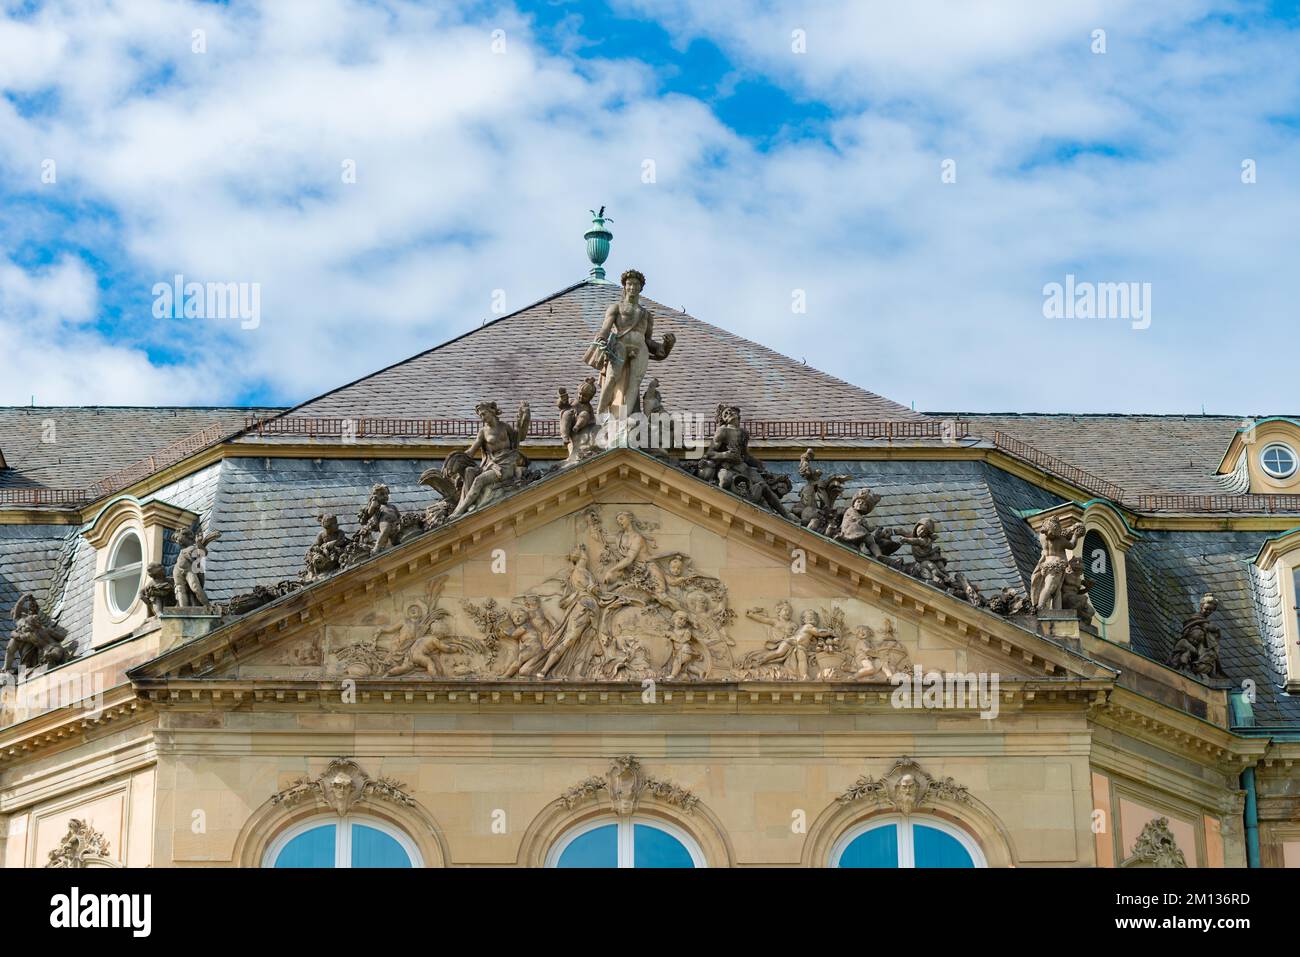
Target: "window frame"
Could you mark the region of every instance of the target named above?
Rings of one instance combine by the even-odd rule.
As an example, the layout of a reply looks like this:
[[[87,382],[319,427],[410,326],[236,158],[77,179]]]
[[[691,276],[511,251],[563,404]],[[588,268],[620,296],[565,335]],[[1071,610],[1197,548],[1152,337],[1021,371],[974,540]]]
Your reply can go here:
[[[310,817],[280,830],[268,845],[262,857],[261,868],[273,869],[280,854],[289,843],[297,837],[318,827],[333,824],[336,828],[334,869],[351,869],[352,824],[358,824],[378,830],[397,841],[407,855],[412,869],[425,867],[422,855],[412,839],[402,830],[382,819],[362,814],[351,814],[341,817],[335,814],[323,814]]]
[[[827,865],[832,868],[839,868],[843,852],[860,836],[872,830],[891,825],[898,827],[898,869],[915,869],[915,843],[912,827],[918,824],[938,830],[957,840],[968,853],[975,869],[987,869],[989,865],[985,856],[977,841],[965,830],[941,818],[928,815],[912,815],[891,814],[866,818],[847,829],[832,846]]]
[[[1258,453],[1257,460],[1261,469],[1268,478],[1277,481],[1285,481],[1294,477],[1300,468],[1300,457],[1294,448],[1285,442],[1278,440],[1272,440],[1265,443]],[[1275,448],[1284,450],[1291,458],[1291,470],[1284,472],[1277,472],[1270,468],[1265,460],[1265,456],[1270,450]]]
[[[114,622],[121,621],[133,614],[139,607],[141,602],[140,594],[144,584],[148,562],[145,536],[143,530],[130,523],[118,531],[109,544],[104,574],[97,576],[105,588],[104,596],[105,606]],[[129,538],[134,538],[139,546],[140,554],[139,566],[135,573],[138,577],[135,593],[129,605],[124,608],[119,607],[115,599],[114,588],[117,581],[133,573],[114,568],[114,564],[122,547]]]
[[[547,852],[544,864],[545,868],[557,868],[559,860],[572,842],[582,835],[601,827],[611,825],[616,825],[616,869],[635,868],[635,825],[648,826],[662,831],[675,839],[684,847],[691,858],[694,868],[708,868],[708,863],[698,842],[685,830],[673,823],[656,817],[634,815],[628,817],[598,816],[574,826],[563,832]]]

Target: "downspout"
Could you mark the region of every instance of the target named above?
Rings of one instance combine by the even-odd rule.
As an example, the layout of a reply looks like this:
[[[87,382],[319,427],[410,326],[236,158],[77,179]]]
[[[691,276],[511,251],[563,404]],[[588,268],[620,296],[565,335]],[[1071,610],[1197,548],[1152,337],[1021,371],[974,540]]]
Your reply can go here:
[[[1247,867],[1252,868],[1260,868],[1260,861],[1256,777],[1254,766],[1244,769],[1240,777],[1240,782],[1245,794],[1243,819],[1247,858]],[[1243,691],[1229,692],[1228,701],[1230,716],[1230,724],[1233,729],[1255,728],[1255,719],[1253,714],[1252,699]]]
[[[1242,772],[1241,783],[1245,793],[1244,823],[1248,868],[1260,868],[1260,854],[1255,767],[1249,767]]]

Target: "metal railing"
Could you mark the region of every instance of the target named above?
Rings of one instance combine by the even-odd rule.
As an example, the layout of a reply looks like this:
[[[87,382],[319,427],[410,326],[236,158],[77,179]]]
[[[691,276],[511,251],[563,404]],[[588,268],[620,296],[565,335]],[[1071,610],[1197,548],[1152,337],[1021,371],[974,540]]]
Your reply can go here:
[[[246,417],[245,430],[263,436],[333,437],[347,435],[351,437],[438,438],[473,438],[482,424],[479,419],[415,419],[372,417],[295,417],[260,418]],[[900,439],[933,438],[956,440],[969,437],[969,424],[959,420],[890,421],[886,420],[785,420],[753,419],[741,421],[752,437],[759,440],[788,439]],[[559,419],[531,419],[529,438],[557,438],[561,435]],[[710,434],[718,428],[715,419],[702,422],[703,434]]]
[[[999,431],[994,431],[991,438],[996,447],[1056,475],[1089,492],[1116,502],[1124,501],[1126,491],[1121,487]]]

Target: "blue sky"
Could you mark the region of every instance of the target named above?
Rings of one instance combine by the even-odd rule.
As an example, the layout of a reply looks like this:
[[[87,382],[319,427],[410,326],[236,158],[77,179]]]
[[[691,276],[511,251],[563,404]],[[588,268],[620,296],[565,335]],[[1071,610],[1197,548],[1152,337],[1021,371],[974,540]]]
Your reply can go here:
[[[437,4],[334,0],[209,3],[138,0],[121,4],[0,0],[0,399],[8,404],[294,403],[445,340],[582,278],[587,209],[605,204],[614,220],[613,272],[634,264],[649,275],[647,294],[901,402],[943,411],[1096,411],[1259,414],[1300,411],[1293,288],[1300,206],[1300,15],[1295,4],[1204,0],[1080,0],[1076,2],[656,1]],[[155,318],[153,287],[179,273],[194,281],[258,283],[261,299],[256,329],[231,320]],[[1070,275],[1081,282],[1150,284],[1150,321],[1046,318],[1043,288]]]

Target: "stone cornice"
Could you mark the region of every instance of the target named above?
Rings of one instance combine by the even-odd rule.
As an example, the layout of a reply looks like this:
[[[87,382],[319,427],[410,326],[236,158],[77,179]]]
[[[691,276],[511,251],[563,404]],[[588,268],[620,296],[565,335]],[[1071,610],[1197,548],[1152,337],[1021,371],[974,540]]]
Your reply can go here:
[[[1094,712],[1093,718],[1097,724],[1169,751],[1191,757],[1199,762],[1219,765],[1222,770],[1253,765],[1268,747],[1267,739],[1247,738],[1121,687],[1116,687],[1105,704]]]
[[[149,708],[148,702],[139,696],[130,685],[120,685],[105,692],[97,707],[93,701],[76,703],[46,712],[0,730],[0,764],[36,753],[78,744],[94,736],[105,727],[142,716]]]

